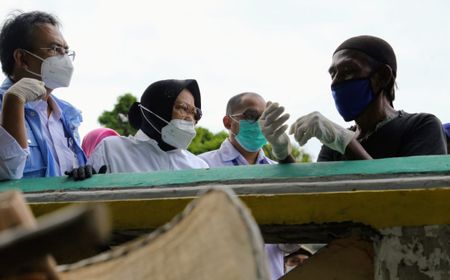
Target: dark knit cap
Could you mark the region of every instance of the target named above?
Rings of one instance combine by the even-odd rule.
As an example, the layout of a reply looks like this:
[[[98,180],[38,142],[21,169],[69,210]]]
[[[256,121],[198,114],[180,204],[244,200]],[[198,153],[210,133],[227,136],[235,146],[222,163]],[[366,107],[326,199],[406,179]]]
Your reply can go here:
[[[172,119],[172,112],[175,101],[183,89],[188,89],[192,94],[194,98],[194,102],[196,107],[201,109],[201,100],[199,87],[196,81],[192,79],[182,80],[177,80],[172,79],[168,80],[163,80],[153,83],[146,89],[141,97],[140,102],[135,102],[130,108],[128,114],[130,126],[140,130],[143,119],[139,104],[141,104],[168,122]],[[159,130],[167,124],[158,118],[150,113],[146,112],[146,116],[158,130]]]
[[[356,50],[364,53],[379,62],[389,65],[392,69],[395,78],[396,77],[397,67],[396,57],[393,48],[384,40],[380,38],[372,36],[366,35],[362,35],[348,39],[338,46],[333,55],[337,52],[341,50],[348,49]]]

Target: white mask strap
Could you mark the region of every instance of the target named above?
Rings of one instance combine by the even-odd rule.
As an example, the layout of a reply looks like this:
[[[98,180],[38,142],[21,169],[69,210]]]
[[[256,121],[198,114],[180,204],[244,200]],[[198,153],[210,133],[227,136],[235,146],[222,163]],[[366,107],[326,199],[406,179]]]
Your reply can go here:
[[[38,77],[42,77],[42,75],[27,69],[24,70],[32,74],[37,76]]]
[[[23,49],[24,51],[38,59],[42,61],[44,61],[44,59],[33,53],[25,49]]]
[[[148,112],[160,119],[162,121],[166,123],[167,125],[169,122],[158,115],[142,105],[142,104],[137,105],[142,109],[143,109]],[[145,117],[145,114],[144,115]]]
[[[27,50],[23,49],[25,52],[42,61],[43,61],[45,60],[40,57],[32,53]],[[42,77],[42,75],[27,69],[24,70],[32,74],[37,76],[38,77]]]
[[[161,134],[161,131],[155,127],[152,123],[146,116],[143,110],[144,110],[152,114],[164,122],[168,124],[170,122],[168,122],[150,110],[145,107],[141,104],[137,105],[139,106],[142,114],[145,119],[157,132]]]

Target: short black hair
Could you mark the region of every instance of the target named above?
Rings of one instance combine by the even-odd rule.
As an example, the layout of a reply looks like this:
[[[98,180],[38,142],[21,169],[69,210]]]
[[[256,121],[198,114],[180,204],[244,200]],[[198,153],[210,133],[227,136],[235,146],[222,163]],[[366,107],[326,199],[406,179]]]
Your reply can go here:
[[[8,77],[12,74],[14,67],[14,63],[15,63],[13,55],[16,49],[30,49],[32,46],[32,33],[35,27],[40,24],[51,24],[59,27],[60,23],[56,17],[48,13],[40,11],[25,12],[19,11],[15,11],[6,19],[0,32],[0,61],[2,65],[2,70]]]
[[[259,94],[251,92],[245,92],[234,96],[228,101],[226,109],[226,115],[232,115],[241,103],[243,98],[248,95],[256,97],[263,99]]]

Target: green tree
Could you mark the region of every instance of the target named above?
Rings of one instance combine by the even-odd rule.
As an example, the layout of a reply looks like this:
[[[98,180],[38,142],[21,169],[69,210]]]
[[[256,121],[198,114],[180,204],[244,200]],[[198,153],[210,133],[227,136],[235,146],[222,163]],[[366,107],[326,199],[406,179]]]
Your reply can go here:
[[[188,150],[194,154],[200,154],[209,151],[218,149],[223,141],[227,138],[228,134],[223,131],[215,134],[211,132],[207,129],[202,127],[197,127],[196,130],[197,133],[195,137],[188,148]]]
[[[127,114],[128,116],[128,111],[132,104],[137,101],[136,97],[130,93],[126,93],[117,98],[117,102],[112,111],[104,111],[98,119],[99,123],[106,127],[116,130],[119,134],[124,136],[133,135],[136,133],[136,129],[135,129],[129,124]]]
[[[295,145],[293,145],[292,148],[292,155],[294,158],[296,162],[312,162],[312,160],[311,155],[307,153],[302,149]],[[276,160],[273,155],[272,152],[272,148],[270,144],[266,144],[263,148],[264,152],[265,152],[266,156],[273,160]]]

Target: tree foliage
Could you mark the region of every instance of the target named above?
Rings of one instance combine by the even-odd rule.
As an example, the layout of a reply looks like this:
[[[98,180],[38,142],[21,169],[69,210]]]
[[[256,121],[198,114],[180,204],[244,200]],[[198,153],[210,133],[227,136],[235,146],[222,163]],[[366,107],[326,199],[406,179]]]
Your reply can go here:
[[[228,134],[223,131],[215,134],[211,132],[207,129],[202,127],[197,127],[196,130],[197,133],[195,137],[188,148],[188,150],[194,154],[200,154],[209,151],[218,149],[223,141],[227,138]]]
[[[312,162],[312,158],[310,154],[307,153],[302,149],[294,145],[292,147],[292,155],[294,158],[296,162]],[[264,152],[265,152],[266,156],[273,160],[276,160],[272,152],[272,148],[270,144],[266,144],[263,148]]]
[[[99,123],[106,127],[116,130],[119,134],[124,136],[133,135],[136,133],[136,129],[135,129],[129,124],[127,114],[128,116],[128,111],[132,104],[137,101],[136,97],[130,93],[125,94],[118,97],[117,102],[112,111],[104,111],[98,119]]]

